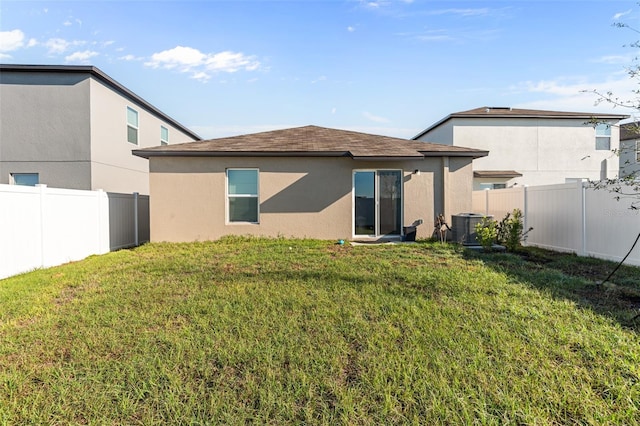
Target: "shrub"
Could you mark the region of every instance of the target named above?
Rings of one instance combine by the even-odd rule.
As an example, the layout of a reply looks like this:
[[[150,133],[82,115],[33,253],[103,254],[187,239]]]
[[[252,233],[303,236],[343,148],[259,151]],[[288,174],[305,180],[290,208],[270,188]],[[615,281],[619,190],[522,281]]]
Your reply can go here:
[[[486,251],[490,251],[497,238],[497,222],[488,217],[483,217],[481,221],[475,225],[476,238],[480,244]]]
[[[508,213],[497,225],[497,239],[498,243],[504,245],[508,251],[515,251],[520,247],[522,242],[526,241],[527,235],[533,228],[531,227],[525,231],[523,221],[523,215],[521,209],[514,209],[512,213]]]

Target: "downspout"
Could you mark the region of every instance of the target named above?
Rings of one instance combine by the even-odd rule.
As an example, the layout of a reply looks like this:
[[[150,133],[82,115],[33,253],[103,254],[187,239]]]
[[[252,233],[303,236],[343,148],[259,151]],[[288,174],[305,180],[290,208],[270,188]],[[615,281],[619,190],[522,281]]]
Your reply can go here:
[[[449,157],[445,155],[442,159],[443,180],[442,195],[442,204],[443,212],[442,212],[448,223],[451,223],[450,211],[449,190],[450,181],[449,174]]]

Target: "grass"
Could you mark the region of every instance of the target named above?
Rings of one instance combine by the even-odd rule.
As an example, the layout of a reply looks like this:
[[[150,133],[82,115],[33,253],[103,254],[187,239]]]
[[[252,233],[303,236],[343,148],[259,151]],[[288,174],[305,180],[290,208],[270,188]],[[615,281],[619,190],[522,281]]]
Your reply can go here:
[[[640,329],[631,319],[640,306],[638,268],[623,267],[606,286],[595,286],[615,265],[611,263],[530,249],[518,255],[469,253],[459,247],[425,242],[410,245],[340,246],[324,241],[240,238],[226,238],[216,242],[181,244],[150,244],[0,281],[0,424],[285,424],[640,424]]]

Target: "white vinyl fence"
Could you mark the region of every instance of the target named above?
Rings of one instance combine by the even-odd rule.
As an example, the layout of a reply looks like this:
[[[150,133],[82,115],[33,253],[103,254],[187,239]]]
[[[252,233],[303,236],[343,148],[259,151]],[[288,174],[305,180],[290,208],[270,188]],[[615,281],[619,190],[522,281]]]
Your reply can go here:
[[[101,254],[120,248],[134,246],[149,240],[149,208],[148,197],[135,194],[117,194],[100,191],[91,191],[51,188],[41,185],[34,187],[11,185],[0,185],[0,279],[37,268],[54,266],[81,259],[94,254]]]
[[[589,187],[587,183],[576,182],[564,184],[479,191],[473,191],[473,212],[494,216],[495,220],[500,220],[509,212],[516,208],[522,210],[524,216],[525,228],[534,227],[533,231],[528,234],[527,244],[559,251],[574,252],[581,256],[591,256],[620,262],[631,248],[640,231],[640,210],[631,210],[631,200],[625,199],[615,200],[616,194],[603,189],[597,190]],[[624,263],[640,266],[640,243],[639,242]]]

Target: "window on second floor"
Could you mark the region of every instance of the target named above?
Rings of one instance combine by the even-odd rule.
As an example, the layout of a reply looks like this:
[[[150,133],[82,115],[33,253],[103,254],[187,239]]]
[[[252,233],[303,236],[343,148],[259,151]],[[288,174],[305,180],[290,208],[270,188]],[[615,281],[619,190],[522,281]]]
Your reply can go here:
[[[167,127],[161,126],[160,129],[160,139],[161,145],[168,145],[169,141],[169,131]]]
[[[127,141],[134,144],[138,145],[138,112],[130,107],[127,107]]]
[[[610,150],[611,128],[610,124],[603,123],[597,125],[595,129],[596,133],[596,150]]]

